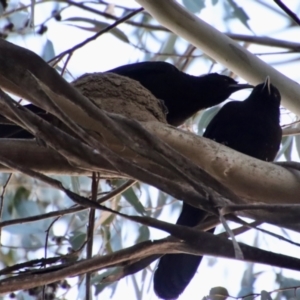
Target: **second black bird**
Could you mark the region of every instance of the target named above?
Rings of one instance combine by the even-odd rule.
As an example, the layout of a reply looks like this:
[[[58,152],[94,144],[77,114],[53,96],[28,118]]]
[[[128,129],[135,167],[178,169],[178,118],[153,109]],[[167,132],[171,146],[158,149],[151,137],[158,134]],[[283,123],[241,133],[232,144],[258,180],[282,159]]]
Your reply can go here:
[[[230,102],[223,106],[207,127],[203,136],[225,145],[235,150],[258,159],[266,161],[273,161],[279,149],[281,141],[282,133],[280,125],[280,103],[281,97],[278,89],[272,86],[268,77],[265,82],[256,86],[249,97],[242,102],[234,101]],[[168,254],[161,258],[157,269],[154,275],[154,288],[155,292],[160,298],[167,299],[176,299],[185,289],[195,274],[203,256],[198,256],[182,254]],[[177,224],[193,227],[200,223],[207,215],[204,211],[200,210],[185,203],[183,203],[182,211],[178,219]]]

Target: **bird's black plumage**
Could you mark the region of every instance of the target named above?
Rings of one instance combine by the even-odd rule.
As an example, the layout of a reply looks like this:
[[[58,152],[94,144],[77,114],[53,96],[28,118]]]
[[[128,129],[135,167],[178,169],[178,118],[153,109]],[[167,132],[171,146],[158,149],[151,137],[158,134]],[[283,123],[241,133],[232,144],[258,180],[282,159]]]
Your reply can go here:
[[[242,102],[235,101],[225,104],[212,120],[206,129],[204,136],[215,141],[223,144],[235,150],[264,161],[273,161],[280,147],[282,133],[280,125],[280,93],[267,79],[266,82],[258,85],[254,88],[250,96]],[[170,254],[162,257],[154,276],[154,290],[159,297],[165,299],[176,299],[184,290],[194,276],[201,261],[202,257],[182,254]],[[201,222],[206,215],[206,213],[183,202],[182,211],[177,222],[177,224],[193,227]]]
[[[171,64],[164,62],[142,62],[122,66],[108,71],[106,71],[131,78],[138,81],[154,95],[158,99],[163,101],[168,111],[167,118],[168,123],[174,126],[178,126],[182,124],[199,110],[216,105],[224,101],[233,93],[239,90],[253,86],[246,84],[239,84],[230,77],[213,73],[201,76],[192,76],[181,71]],[[33,138],[32,135],[19,127],[14,125],[1,124],[0,118],[0,137],[25,138]],[[31,104],[25,106],[42,117],[50,117],[43,110]]]
[[[182,124],[199,110],[216,105],[224,101],[233,93],[239,90],[253,86],[246,84],[239,84],[231,78],[217,73],[213,73],[200,76],[193,76],[181,71],[171,64],[164,62],[140,62],[119,67],[106,72],[112,72],[138,81],[154,95],[158,99],[163,100],[168,110],[167,119],[168,123],[174,126],[178,126]]]

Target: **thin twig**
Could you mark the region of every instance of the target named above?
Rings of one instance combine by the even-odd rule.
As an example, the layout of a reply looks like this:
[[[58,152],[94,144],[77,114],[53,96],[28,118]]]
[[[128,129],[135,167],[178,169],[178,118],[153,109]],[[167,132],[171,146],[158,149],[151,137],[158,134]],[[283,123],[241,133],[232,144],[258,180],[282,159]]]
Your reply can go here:
[[[47,257],[48,243],[49,234],[50,230],[54,224],[60,217],[58,217],[54,219],[50,224],[46,231],[45,243],[44,252],[44,258],[46,261]],[[43,299],[45,299],[45,297],[46,289],[47,285],[43,285],[43,291],[42,289]],[[45,263],[44,268],[46,268],[46,264]]]
[[[0,199],[0,221],[2,218],[3,207],[4,201],[4,197],[7,185],[8,185],[10,180],[12,176],[12,173],[10,173],[4,185],[3,186],[3,187]],[[1,226],[0,228],[0,240],[1,242],[1,237],[2,233]]]
[[[260,228],[257,227],[258,225],[253,226],[253,224],[250,224],[246,222],[240,218],[233,215],[229,215],[231,216],[228,216],[228,220],[241,224],[252,229],[255,229],[269,235],[278,239],[286,242],[295,246],[300,247],[300,243],[297,243],[290,240],[278,234],[276,234],[267,230]]]
[[[106,201],[121,194],[127,190],[129,188],[134,185],[137,181],[135,180],[129,180],[108,194],[104,196],[98,200],[96,201],[100,204],[101,204]]]
[[[4,221],[0,223],[0,229],[5,227],[17,224],[21,224],[28,223],[32,222],[46,219],[69,214],[82,211],[88,209],[85,207],[81,206],[77,206],[75,207],[74,207],[62,210],[55,211],[39,215],[32,216],[28,217],[15,219],[9,220]]]
[[[87,209],[87,207],[81,206],[73,206],[73,207],[66,209],[51,212],[39,215],[32,216],[28,217],[15,219],[11,220],[7,220],[2,222],[0,222],[0,229],[4,228],[5,227],[17,224],[23,224],[46,219],[61,216],[78,212],[82,211]],[[96,201],[100,204],[111,199],[112,198],[122,193],[136,182],[135,180],[129,180],[123,184],[119,187],[110,192],[105,196]]]
[[[293,21],[299,25],[300,25],[300,20],[295,13],[288,8],[281,0],[274,0],[275,3],[289,16],[290,16]]]
[[[233,229],[232,230],[232,231],[234,235],[235,236],[239,235],[248,231],[252,229],[256,229],[256,226],[258,226],[262,224],[263,223],[259,221],[255,221],[251,223],[247,223],[247,225],[243,225],[240,227]],[[219,234],[217,235],[220,237],[228,238],[228,235],[226,231]]]
[[[91,208],[90,210],[89,217],[87,232],[87,251],[86,249],[88,259],[92,257],[93,243],[94,232],[95,216],[95,209]],[[92,184],[91,188],[92,194],[91,201],[97,201],[97,195],[99,183],[99,177],[98,175],[97,177],[95,172],[93,172],[92,179]],[[85,295],[87,296],[84,298],[88,300],[91,299],[91,272],[87,272],[86,275],[86,291]]]
[[[13,273],[11,272],[16,272],[21,270],[22,269],[27,269],[37,267],[41,267],[47,265],[54,264],[60,262],[68,261],[76,259],[76,254],[77,253],[73,252],[65,255],[58,256],[45,259],[45,258],[31,260],[20,263],[10,266],[4,268],[0,270],[0,276],[5,275]]]
[[[108,32],[112,29],[134,16],[140,12],[143,11],[143,8],[140,8],[132,12],[126,16],[119,19],[117,21],[103,29],[104,30],[101,30],[94,35],[80,43],[76,45],[70,49],[64,51],[55,57],[51,59],[48,63],[55,61],[55,64],[57,64],[62,58],[64,56],[67,54],[73,53],[76,49],[77,50],[90,42],[96,39],[103,34]]]
[[[67,68],[67,66],[73,54],[73,52],[72,52],[70,53],[69,53],[67,57],[66,62],[65,62],[61,72],[61,76],[63,76],[66,68]]]

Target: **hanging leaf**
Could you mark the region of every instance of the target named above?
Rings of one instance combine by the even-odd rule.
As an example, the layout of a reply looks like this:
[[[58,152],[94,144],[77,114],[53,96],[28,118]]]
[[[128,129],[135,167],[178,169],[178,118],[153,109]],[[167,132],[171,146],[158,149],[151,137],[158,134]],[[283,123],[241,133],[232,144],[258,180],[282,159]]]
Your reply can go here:
[[[43,51],[41,55],[41,56],[46,62],[50,60],[55,57],[55,53],[54,48],[52,41],[51,42],[48,38],[47,41],[44,46]]]
[[[112,268],[102,273],[97,275],[92,278],[91,283],[94,284],[95,288],[95,296],[96,296],[100,293],[107,287],[108,287],[112,290],[112,294],[113,294],[115,289],[117,286],[117,282],[113,283],[109,282],[108,283],[104,282],[102,284],[103,279],[104,279],[109,276],[118,274],[122,269],[123,268],[118,267],[116,268]]]
[[[24,202],[28,202],[29,194],[30,196],[30,191],[25,188],[25,187],[22,186],[18,188],[10,204],[9,209],[11,213],[15,208],[20,217],[27,217],[28,215],[28,211],[23,207],[20,206],[22,206]],[[25,211],[23,210],[25,209]]]
[[[299,159],[300,157],[300,135],[298,135],[294,137],[295,145],[298,153]]]
[[[233,11],[233,16],[240,20],[243,25],[251,31],[252,31],[248,23],[248,22],[250,19],[249,17],[243,8],[239,6],[234,2],[236,1],[231,0],[227,0],[231,7],[232,7]]]
[[[150,237],[150,232],[148,227],[143,225],[144,226],[139,227],[139,235],[136,241],[136,243],[139,243],[149,239]]]
[[[183,0],[183,3],[186,8],[193,13],[199,13],[204,7],[205,9],[205,1],[203,0]]]
[[[132,187],[128,189],[121,195],[126,199],[127,203],[128,202],[134,207],[137,212],[141,214],[145,214],[146,212],[144,207],[139,200],[134,191]]]
[[[111,25],[111,24],[104,22],[94,20],[86,18],[76,17],[72,17],[74,18],[70,18],[63,20],[65,21],[78,22],[85,22],[90,24],[94,26],[92,27],[85,27],[77,25],[69,24],[68,25],[88,31],[94,32],[98,32],[106,28]],[[108,31],[117,38],[126,43],[130,43],[130,42],[126,35],[119,29],[115,27]]]
[[[281,148],[277,154],[275,161],[279,159],[282,156],[280,155],[284,155],[286,159],[290,157],[291,153],[291,145],[293,140],[293,136],[285,136],[287,137],[283,137],[281,143]]]
[[[86,240],[86,234],[81,232],[75,232],[75,231],[71,233],[71,238],[70,236],[69,241],[72,247],[72,249],[76,251],[77,250],[81,247]]]
[[[200,119],[198,125],[198,135],[202,135],[204,131],[204,130],[213,118],[218,112],[221,108],[221,106],[215,106],[211,108],[206,110],[201,114]]]
[[[72,191],[78,194],[80,194],[80,186],[79,177],[77,176],[71,176],[71,181]]]

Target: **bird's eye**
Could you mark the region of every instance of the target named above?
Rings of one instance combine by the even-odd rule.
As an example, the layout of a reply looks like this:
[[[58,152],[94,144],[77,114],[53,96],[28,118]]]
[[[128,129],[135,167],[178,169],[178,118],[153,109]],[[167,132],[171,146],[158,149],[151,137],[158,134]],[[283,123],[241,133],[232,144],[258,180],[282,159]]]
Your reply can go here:
[[[274,91],[273,95],[276,99],[280,99],[280,97],[281,97],[279,92],[278,91]]]
[[[224,77],[223,79],[224,83],[229,83],[233,80],[232,79],[228,77]]]

